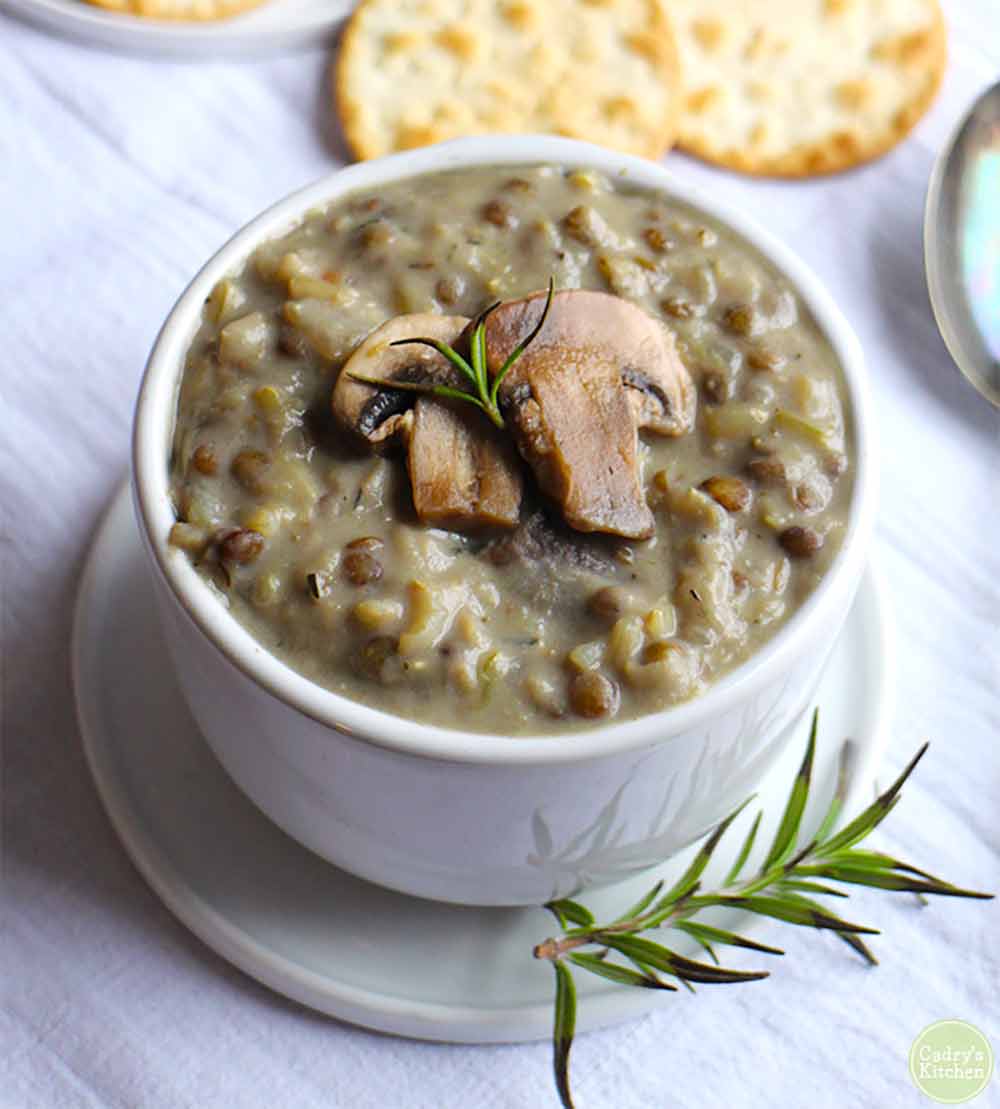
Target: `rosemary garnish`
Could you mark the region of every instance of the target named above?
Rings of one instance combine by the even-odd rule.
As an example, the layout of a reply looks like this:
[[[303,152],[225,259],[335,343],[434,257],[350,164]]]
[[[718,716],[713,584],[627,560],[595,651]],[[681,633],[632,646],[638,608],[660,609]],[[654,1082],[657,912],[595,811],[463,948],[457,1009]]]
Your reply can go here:
[[[509,371],[541,330],[549,313],[554,293],[554,281],[550,278],[547,296],[542,314],[532,331],[511,353],[490,382],[486,361],[485,324],[487,317],[503,303],[499,301],[486,308],[474,321],[469,344],[469,360],[465,358],[446,342],[426,337],[397,340],[391,346],[415,344],[429,346],[440,354],[471,382],[474,392],[433,382],[405,382],[394,380],[387,381],[352,373],[348,375],[352,380],[384,389],[417,392],[468,402],[482,410],[498,429],[503,429],[505,425],[498,401],[500,386]]]
[[[880,852],[855,849],[888,815],[899,800],[902,787],[927,749],[925,743],[892,785],[856,818],[834,833],[845,797],[847,745],[843,749],[835,794],[815,836],[801,848],[797,839],[809,792],[819,712],[814,713],[807,749],[772,844],[758,871],[740,879],[762,821],[759,811],[720,889],[702,892],[699,880],[721,838],[745,805],[725,819],[709,836],[681,878],[665,892],[661,881],[616,920],[600,926],[586,907],[568,898],[547,904],[564,933],[534,947],[534,957],[551,961],[556,977],[553,1062],[556,1085],[564,1109],[574,1109],[569,1082],[569,1059],[576,1021],[576,993],[571,966],[620,984],[669,991],[678,989],[666,976],[693,990],[693,983],[736,983],[766,978],[769,972],[729,970],[719,965],[715,945],[733,946],[774,955],[783,955],[782,950],[691,918],[713,907],[732,908],[792,924],[833,932],[873,966],[878,961],[861,937],[879,930],[846,921],[813,899],[817,896],[849,896],[833,883],[928,895],[990,899],[993,895],[960,888]],[[655,929],[671,929],[693,938],[713,962],[697,962],[641,935]]]

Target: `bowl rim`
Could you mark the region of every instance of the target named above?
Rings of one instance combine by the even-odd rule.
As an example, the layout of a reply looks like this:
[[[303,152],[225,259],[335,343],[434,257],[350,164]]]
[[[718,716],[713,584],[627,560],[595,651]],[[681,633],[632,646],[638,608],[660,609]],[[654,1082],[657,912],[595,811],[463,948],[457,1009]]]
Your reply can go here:
[[[374,745],[414,756],[463,763],[509,765],[578,763],[651,746],[705,724],[748,697],[785,668],[810,629],[837,628],[863,570],[874,525],[876,493],[875,445],[871,398],[861,344],[832,297],[809,267],[787,246],[748,217],[675,178],[663,165],[579,141],[549,135],[469,137],[340,168],[277,202],[239,230],[201,268],[171,309],[151,349],[136,403],[132,439],[133,493],[140,530],[155,571],[180,611],[239,672],[288,707],[326,727]],[[202,304],[218,280],[234,272],[261,243],[289,232],[312,211],[355,191],[449,169],[548,164],[595,169],[658,190],[734,230],[788,279],[839,359],[845,384],[856,452],[854,481],[846,533],[840,550],[816,589],[767,643],[695,699],[628,721],[558,734],[505,735],[463,730],[409,720],[323,688],[272,655],[228,612],[181,551],[168,545],[167,536],[174,519],[169,496],[169,463],[179,382],[188,346],[201,321]]]

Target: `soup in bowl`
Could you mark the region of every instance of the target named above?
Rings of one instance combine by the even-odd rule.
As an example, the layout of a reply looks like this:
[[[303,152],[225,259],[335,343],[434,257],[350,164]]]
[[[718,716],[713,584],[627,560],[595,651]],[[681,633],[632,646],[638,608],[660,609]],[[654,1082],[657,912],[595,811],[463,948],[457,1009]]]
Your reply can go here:
[[[473,903],[532,903],[647,866],[696,838],[751,792],[805,706],[858,584],[871,529],[873,480],[863,370],[856,342],[819,284],[789,253],[738,217],[683,189],[659,166],[566,140],[525,137],[463,141],[347,169],[281,203],[242,232],[204,268],[171,314],[151,357],[135,420],[135,497],[182,686],[205,736],[236,781],[284,828],[335,863],[406,892]],[[586,844],[612,818],[614,850]]]

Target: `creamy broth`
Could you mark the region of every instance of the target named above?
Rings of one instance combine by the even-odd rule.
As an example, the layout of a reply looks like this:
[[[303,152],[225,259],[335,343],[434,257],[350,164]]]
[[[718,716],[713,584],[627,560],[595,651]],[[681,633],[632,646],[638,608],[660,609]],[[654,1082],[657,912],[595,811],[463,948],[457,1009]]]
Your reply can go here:
[[[274,655],[327,689],[411,719],[514,736],[562,731],[639,716],[694,697],[768,641],[817,586],[841,545],[854,478],[844,387],[836,358],[794,290],[771,265],[735,234],[657,193],[583,169],[528,165],[428,175],[348,197],[308,216],[287,236],[259,247],[244,267],[215,287],[189,352],[179,394],[171,464],[175,546],[185,550],[234,616]],[[674,438],[639,431],[636,469],[654,533],[640,540],[571,529],[524,462],[519,524],[453,531],[418,519],[402,448],[375,454],[333,418],[330,395],[345,361],[373,329],[404,313],[473,317],[489,304],[542,290],[552,277],[558,290],[597,289],[636,304],[670,333],[698,394],[693,429]]]

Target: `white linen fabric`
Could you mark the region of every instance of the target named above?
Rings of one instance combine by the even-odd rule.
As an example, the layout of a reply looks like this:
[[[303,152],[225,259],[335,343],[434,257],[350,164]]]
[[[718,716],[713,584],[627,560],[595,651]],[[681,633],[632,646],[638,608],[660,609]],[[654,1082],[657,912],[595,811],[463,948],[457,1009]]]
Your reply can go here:
[[[46,36],[0,14],[0,427],[4,816],[0,998],[0,1105],[5,1109],[153,1109],[554,1107],[549,1045],[478,1047],[434,1045],[380,1036],[313,1014],[253,983],[193,939],[160,904],[129,863],[100,806],[81,753],[69,683],[67,642],[79,570],[98,514],[125,471],[131,410],[145,357],[161,321],[195,269],[240,225],[276,198],[335,167],[345,157],[329,102],[326,53],[314,51],[252,61],[169,63],[106,53]],[[993,0],[954,0],[948,7],[951,58],[943,95],[913,137],[879,163],[827,180],[785,183],[746,180],[672,154],[674,173],[752,213],[810,261],[853,321],[867,353],[881,430],[882,500],[877,540],[900,631],[899,702],[884,776],[898,769],[925,737],[933,747],[878,843],[956,881],[1000,891],[1000,418],[955,372],[933,324],[924,282],[921,237],[924,194],[932,159],[966,106],[1000,71],[1000,20]],[[1000,910],[997,903],[917,903],[874,893],[853,898],[852,916],[882,925],[880,969],[867,969],[833,938],[764,927],[788,952],[765,984],[704,989],[634,1023],[580,1037],[574,1051],[574,1084],[581,1109],[659,1107],[917,1107],[928,1104],[907,1077],[906,1056],[916,1032],[935,1019],[959,1016],[980,1026],[1000,1051]],[[1000,1105],[997,1078],[976,1105]]]

